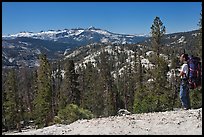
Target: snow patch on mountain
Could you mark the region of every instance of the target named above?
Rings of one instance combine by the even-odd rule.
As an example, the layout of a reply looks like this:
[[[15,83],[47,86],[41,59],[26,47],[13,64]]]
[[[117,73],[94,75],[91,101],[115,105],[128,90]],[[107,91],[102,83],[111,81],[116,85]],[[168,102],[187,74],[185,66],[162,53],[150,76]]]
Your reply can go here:
[[[12,63],[15,59],[16,58],[9,58],[9,62]]]
[[[78,56],[76,55],[80,54],[80,51],[78,50],[76,50],[71,53],[72,54],[66,55],[66,54],[66,50],[64,54],[65,55],[67,56],[65,56],[65,60],[67,58]]]
[[[46,40],[57,41],[62,41],[67,43],[71,43],[75,42],[73,41],[74,39],[76,43],[77,42],[81,42],[86,44],[90,42],[88,41],[93,38],[93,42],[97,42],[106,43],[110,42],[113,43],[124,43],[122,44],[131,43],[137,43],[142,38],[144,39],[148,37],[147,35],[131,35],[117,34],[109,32],[109,31],[96,28],[95,28],[91,26],[92,27],[90,27],[86,29],[79,28],[75,29],[71,29],[57,30],[58,31],[53,30],[43,31],[35,33],[33,32],[21,32],[19,33],[6,36],[2,36],[3,39],[14,39],[18,37],[26,37],[30,38]]]
[[[100,41],[103,43],[107,43],[108,42],[108,38],[103,37]]]
[[[179,40],[178,38],[178,43],[184,43],[185,37],[183,35]]]

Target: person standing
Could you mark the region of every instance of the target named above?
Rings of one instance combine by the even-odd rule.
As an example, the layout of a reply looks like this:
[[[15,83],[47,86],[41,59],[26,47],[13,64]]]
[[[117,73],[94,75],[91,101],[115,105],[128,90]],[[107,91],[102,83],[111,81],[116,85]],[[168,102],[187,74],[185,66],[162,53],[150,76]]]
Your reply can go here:
[[[190,101],[189,92],[188,77],[189,70],[187,60],[188,62],[188,54],[182,54],[181,53],[180,60],[182,63],[181,69],[180,70],[179,77],[181,78],[180,91],[180,99],[184,110],[190,109]]]

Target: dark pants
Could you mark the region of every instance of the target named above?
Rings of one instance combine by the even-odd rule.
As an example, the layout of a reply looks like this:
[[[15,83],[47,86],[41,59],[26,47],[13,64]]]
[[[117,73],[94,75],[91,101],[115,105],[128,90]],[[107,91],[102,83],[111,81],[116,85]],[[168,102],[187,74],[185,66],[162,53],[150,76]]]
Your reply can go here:
[[[181,102],[183,107],[189,109],[190,107],[190,102],[189,91],[188,82],[186,80],[182,80],[181,82],[180,89],[180,96]]]

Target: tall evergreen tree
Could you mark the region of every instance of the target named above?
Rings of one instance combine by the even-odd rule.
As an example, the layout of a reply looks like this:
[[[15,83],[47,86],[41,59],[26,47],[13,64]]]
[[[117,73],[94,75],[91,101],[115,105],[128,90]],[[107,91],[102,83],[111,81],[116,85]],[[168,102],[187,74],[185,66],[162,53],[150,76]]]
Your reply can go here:
[[[165,25],[164,27],[163,24],[159,17],[156,17],[154,20],[154,21],[151,27],[152,43],[154,49],[158,57],[162,49],[161,47],[162,41],[161,42],[163,35],[164,37],[164,35],[166,31]]]
[[[162,42],[163,34],[164,36],[166,30],[165,27],[158,16],[154,20],[152,27],[151,25],[152,43],[152,47],[156,54],[151,57],[151,62],[154,62],[154,66],[155,65],[153,69],[147,71],[148,73],[151,77],[147,76],[152,79],[144,85],[141,83],[144,83],[144,79],[142,77],[141,75],[139,79],[143,79],[143,80],[138,81],[139,83],[136,91],[134,107],[135,112],[145,112],[158,111],[162,111],[170,108],[170,101],[172,96],[172,92],[170,90],[168,86],[167,79],[167,73],[169,69],[166,60],[161,56],[160,56],[162,49]],[[139,65],[139,70],[137,71],[141,71],[141,65]]]
[[[152,110],[155,111],[161,111],[169,107],[168,105],[169,101],[169,90],[167,87],[167,75],[168,69],[169,71],[168,65],[164,58],[159,56],[162,48],[161,42],[166,31],[166,29],[159,17],[156,17],[154,20],[152,27],[151,25],[152,42],[153,42],[152,44],[155,50],[156,54],[156,56],[153,56],[153,60],[155,60],[155,66],[153,70],[151,70],[152,75],[154,80],[153,83],[152,90],[153,95],[152,98],[154,103],[152,103]]]
[[[154,80],[152,83],[152,91],[154,95],[153,96],[154,103],[152,103],[153,112],[154,111],[162,111],[170,108],[172,94],[174,93],[171,89],[170,91],[167,81],[167,73],[169,70],[167,62],[161,57],[155,57],[159,59],[157,59],[157,64],[154,69],[151,70],[151,73]]]
[[[103,92],[100,91],[103,91],[99,89],[101,89],[101,86],[99,80],[99,73],[96,67],[94,67],[89,61],[86,65],[86,67],[83,67],[83,82],[81,80],[80,84],[82,85],[83,84],[83,86],[81,94],[81,107],[89,110],[94,114],[97,116],[98,116],[102,115],[103,109],[103,98],[99,98],[102,96]]]
[[[119,67],[121,63],[119,60],[119,54],[120,56],[119,51],[119,46],[114,46],[114,51],[116,54],[114,61],[116,62],[114,62],[115,66],[115,77],[116,77],[114,81],[115,81],[116,93],[116,109],[119,110],[120,108],[124,108],[124,106],[122,102],[122,99],[120,94],[121,94],[119,87],[119,82],[120,78],[119,71],[120,68]]]
[[[32,100],[33,102],[32,98],[33,94],[32,86],[34,85],[33,80],[32,74],[32,70],[28,68],[25,66],[23,66],[23,67],[19,69],[18,76],[17,75],[18,81],[18,86],[19,96],[21,97],[21,101],[20,99],[22,105],[21,106],[21,113],[24,123],[24,125],[27,125],[29,121],[30,119],[31,121],[33,108]]]
[[[81,91],[81,95],[79,96],[81,96],[80,105],[82,108],[86,108],[85,105],[86,107],[86,103],[83,101],[85,100],[84,97],[86,97],[85,93],[86,91],[85,92],[86,88],[85,80],[86,82],[85,77],[85,72],[86,66],[85,68],[84,63],[82,63],[82,67],[81,65],[78,69],[79,78],[78,76],[78,82],[80,83],[79,86],[79,90]]]
[[[67,105],[72,103],[77,105],[80,106],[80,93],[78,79],[78,74],[76,74],[75,69],[74,61],[72,60],[65,60],[64,69],[65,72],[63,81],[62,82],[61,89],[59,95],[59,109],[62,109],[66,107]]]
[[[135,74],[132,69],[132,65],[130,63],[127,67],[127,69],[125,71],[124,76],[125,74],[125,79],[124,83],[125,87],[124,90],[125,88],[124,92],[125,90],[125,107],[127,110],[132,112],[133,111],[134,97],[135,92],[136,88],[135,82],[136,84],[135,78]]]
[[[72,95],[71,100],[70,100],[72,104],[77,104],[75,105],[80,106],[81,97],[81,93],[79,89],[79,84],[78,79],[79,75],[76,73],[75,69],[75,65],[73,60],[70,60],[69,63],[70,81],[71,79],[71,90],[72,94],[70,95]]]
[[[58,62],[53,62],[51,66],[52,74],[52,83],[51,81],[52,85],[52,116],[58,115],[57,114],[58,110],[58,106],[59,100],[58,95],[60,92],[60,87],[62,83],[62,73],[60,61],[56,61]]]
[[[35,113],[35,123],[39,126],[37,127],[48,126],[49,124],[52,120],[51,113],[52,115],[52,95],[51,78],[51,71],[50,64],[47,59],[46,56],[47,55],[41,54],[39,57],[40,62],[40,66],[39,66],[37,74],[38,74],[37,79],[37,94],[34,101]]]
[[[4,113],[4,120],[5,126],[9,129],[19,129],[17,130],[21,131],[20,120],[21,122],[20,111],[19,96],[17,84],[17,78],[15,73],[16,73],[14,69],[12,69],[8,74],[8,76],[6,80],[5,92],[4,96],[5,98],[3,103]]]
[[[111,115],[116,114],[116,101],[115,97],[116,95],[114,90],[113,89],[113,79],[111,73],[111,67],[109,62],[110,62],[108,54],[108,52],[103,51],[100,55],[100,65],[99,63],[100,75],[101,81],[104,93],[103,98],[104,96],[104,115],[107,116]]]
[[[144,112],[148,112],[147,99],[144,98],[147,97],[147,92],[148,92],[143,83],[144,79],[144,75],[143,71],[144,72],[141,62],[141,57],[140,59],[141,54],[142,54],[140,50],[139,49],[138,53],[135,53],[135,70],[136,86],[134,98],[133,112],[138,113]]]

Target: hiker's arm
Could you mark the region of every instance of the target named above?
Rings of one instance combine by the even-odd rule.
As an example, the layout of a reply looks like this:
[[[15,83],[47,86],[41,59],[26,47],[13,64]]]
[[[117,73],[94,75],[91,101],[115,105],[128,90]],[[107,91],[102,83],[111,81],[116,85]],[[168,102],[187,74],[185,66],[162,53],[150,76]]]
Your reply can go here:
[[[184,72],[182,71],[180,71],[179,76],[180,77],[184,75]]]

